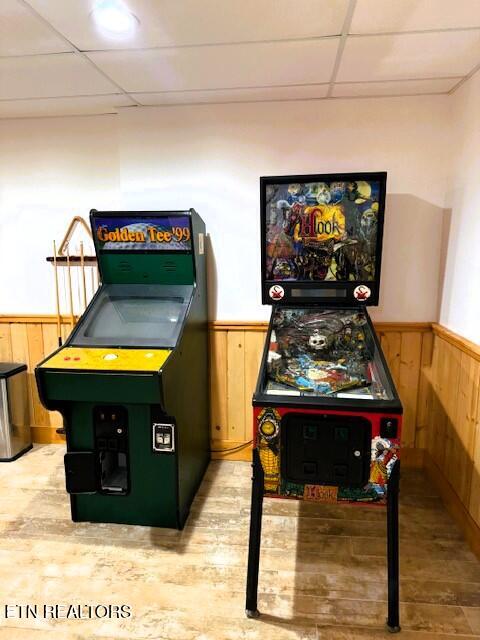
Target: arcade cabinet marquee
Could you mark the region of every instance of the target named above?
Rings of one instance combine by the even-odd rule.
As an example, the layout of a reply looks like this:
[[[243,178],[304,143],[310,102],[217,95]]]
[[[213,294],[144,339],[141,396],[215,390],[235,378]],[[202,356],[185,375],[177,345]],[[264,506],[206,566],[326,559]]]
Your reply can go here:
[[[256,617],[263,496],[331,503],[353,503],[359,506],[387,507],[389,605],[388,610],[388,629],[399,631],[398,596],[398,486],[402,407],[366,307],[378,303],[386,184],[386,173],[361,173],[260,178],[262,293],[262,302],[273,306],[256,389],[253,398],[253,480],[246,609],[248,617]]]
[[[204,243],[205,226],[199,215],[192,209],[188,211],[152,212],[91,212],[91,224],[102,284],[64,346],[42,362],[35,371],[41,400],[47,409],[60,411],[63,416],[67,443],[65,459],[66,486],[71,498],[72,519],[76,521],[109,522],[182,528],[197,488],[209,461],[207,307]]]

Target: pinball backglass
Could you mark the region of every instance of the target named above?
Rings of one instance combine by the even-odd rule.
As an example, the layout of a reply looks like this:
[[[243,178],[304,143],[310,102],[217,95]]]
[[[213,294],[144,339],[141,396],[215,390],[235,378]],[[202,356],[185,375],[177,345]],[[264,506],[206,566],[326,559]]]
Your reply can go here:
[[[337,305],[348,304],[355,301],[371,305],[377,304],[380,275],[386,178],[386,173],[369,173],[261,178],[262,264],[262,292],[264,304],[290,301],[296,305],[302,300],[316,303],[322,301]]]

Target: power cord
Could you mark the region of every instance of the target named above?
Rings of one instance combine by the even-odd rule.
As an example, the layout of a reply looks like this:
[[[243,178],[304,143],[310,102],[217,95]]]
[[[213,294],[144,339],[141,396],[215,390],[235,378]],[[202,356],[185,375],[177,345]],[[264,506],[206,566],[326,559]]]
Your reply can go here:
[[[221,453],[232,452],[240,450],[247,447],[252,444],[253,440],[253,439],[249,441],[236,446],[236,447],[221,449],[210,449],[211,454],[212,453]]]

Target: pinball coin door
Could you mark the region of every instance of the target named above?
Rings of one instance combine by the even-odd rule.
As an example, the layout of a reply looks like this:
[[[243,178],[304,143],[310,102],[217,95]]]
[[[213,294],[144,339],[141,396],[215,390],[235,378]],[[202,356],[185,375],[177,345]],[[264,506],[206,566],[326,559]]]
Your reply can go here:
[[[387,507],[389,566],[389,631],[399,630],[398,611],[398,530],[397,503],[402,407],[366,307],[378,304],[379,295],[386,182],[386,173],[362,173],[260,178],[261,224],[262,302],[273,306],[256,389],[253,398],[253,468],[252,503],[246,609],[249,616],[256,616],[262,504],[263,496],[331,503],[354,503],[359,506]]]

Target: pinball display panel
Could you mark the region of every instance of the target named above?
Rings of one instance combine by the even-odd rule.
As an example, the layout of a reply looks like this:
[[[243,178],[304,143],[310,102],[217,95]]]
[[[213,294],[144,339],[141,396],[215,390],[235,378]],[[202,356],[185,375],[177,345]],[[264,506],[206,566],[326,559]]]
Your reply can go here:
[[[387,508],[389,567],[389,606],[388,629],[398,631],[398,489],[402,407],[366,307],[378,303],[386,184],[386,172],[260,178],[261,211],[262,301],[273,306],[256,389],[253,398],[253,475],[249,562],[246,609],[249,616],[257,616],[258,565],[260,548],[262,501],[264,496]]]
[[[207,313],[206,277],[204,248],[205,226],[199,215],[193,210],[176,212],[91,212],[91,223],[102,284],[65,344],[37,367],[36,375],[40,398],[47,409],[60,411],[63,417],[67,443],[65,459],[66,487],[71,499],[71,512],[73,521],[111,522],[177,528],[183,528],[189,508],[209,460]]]

